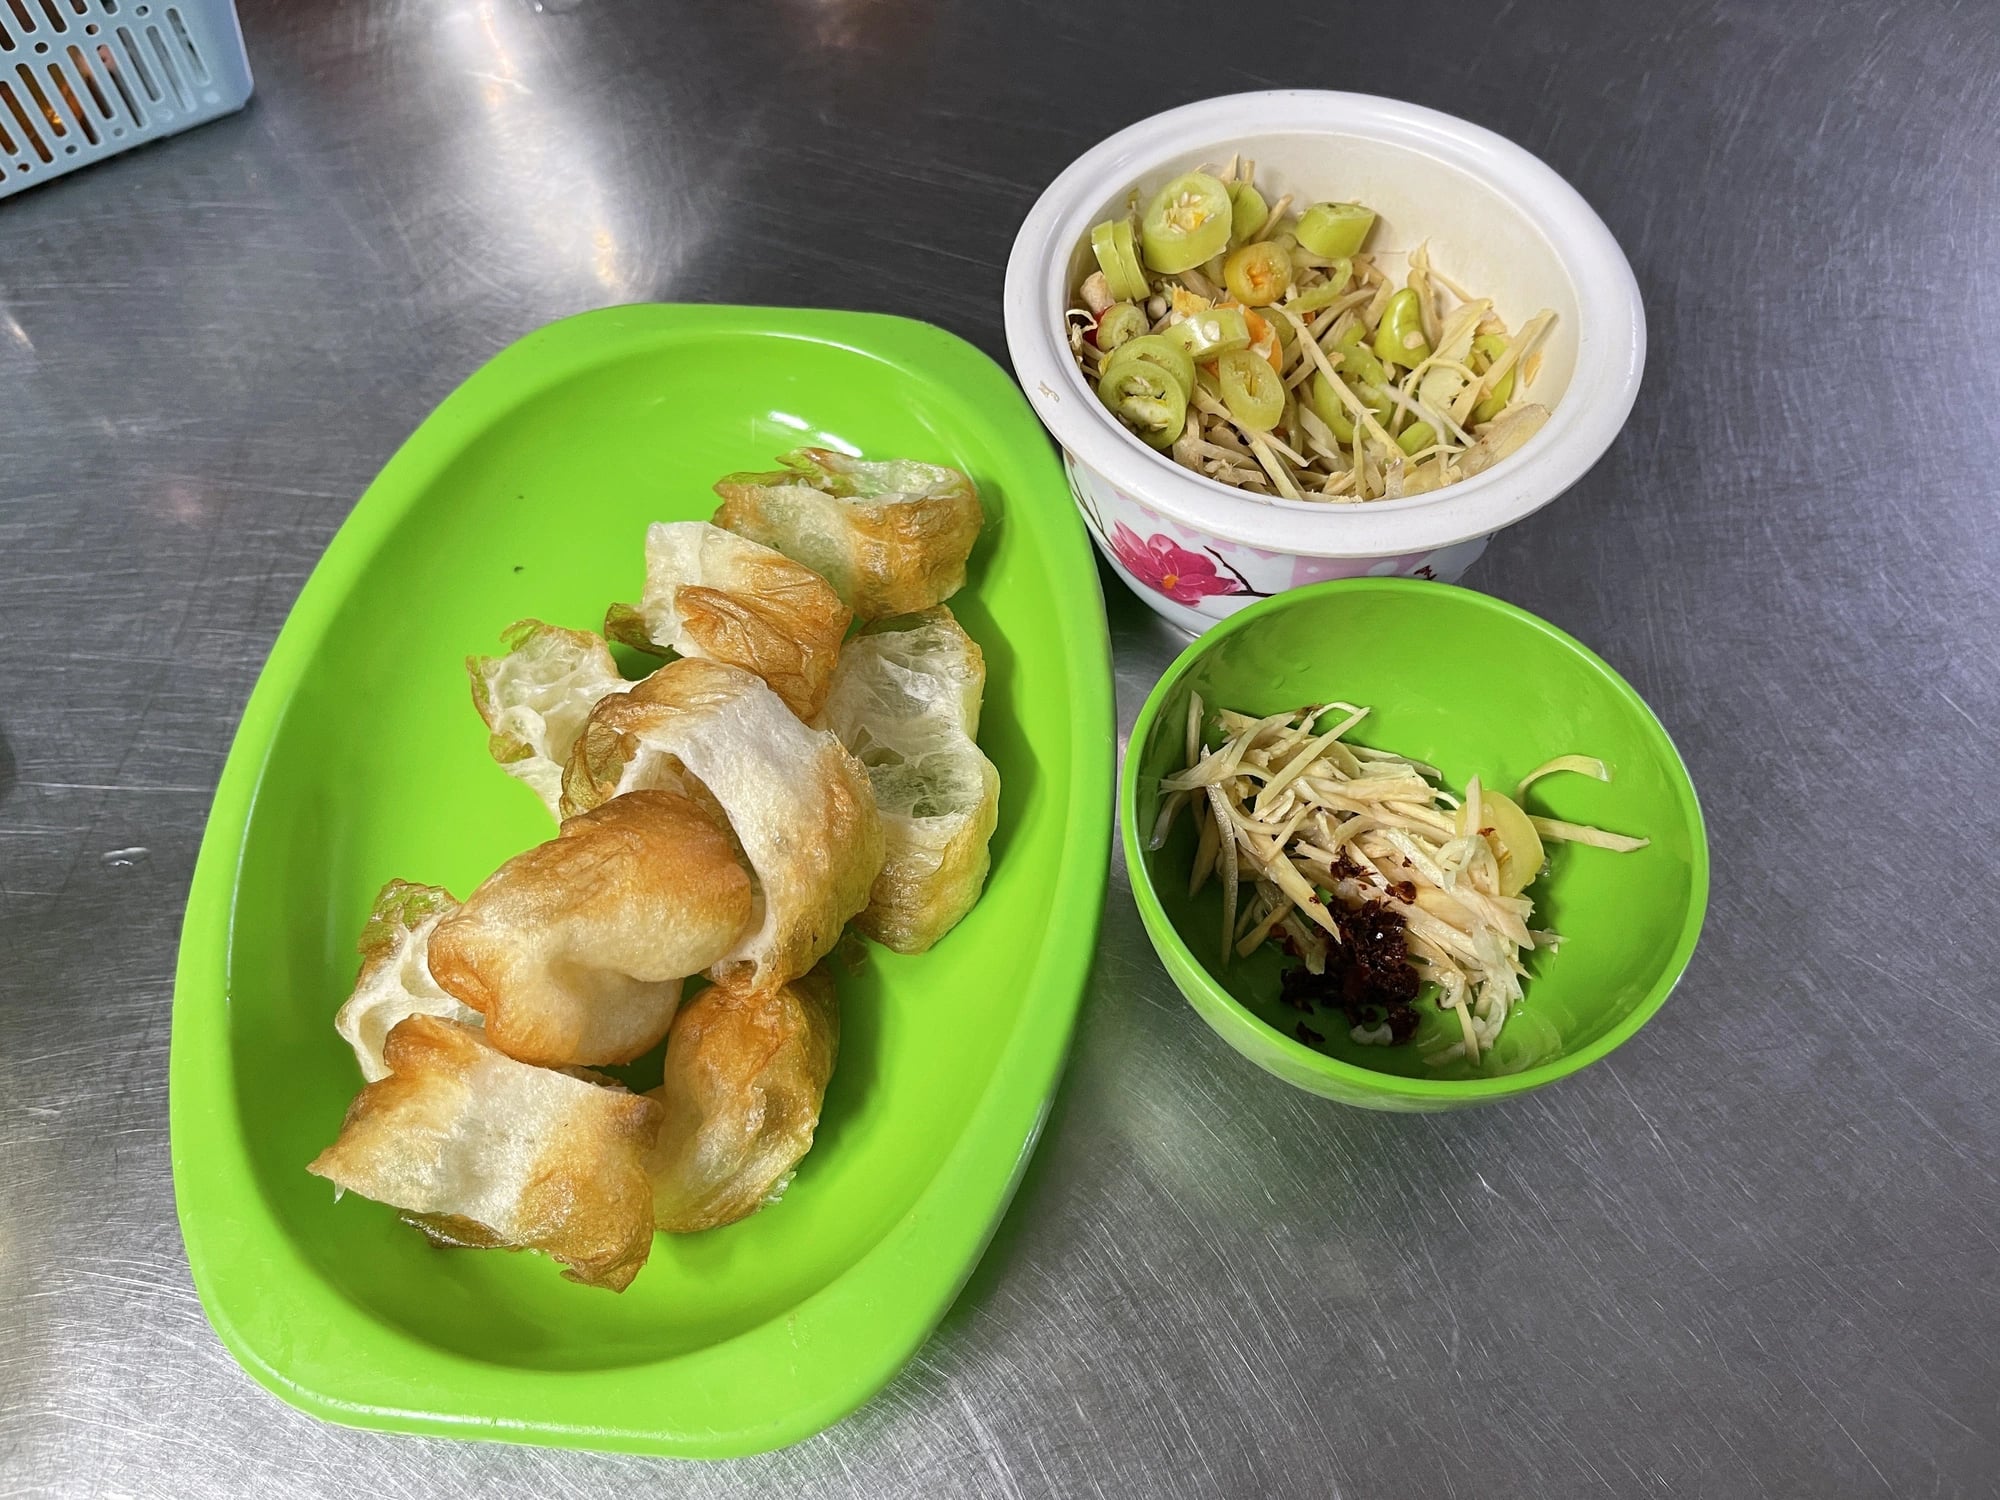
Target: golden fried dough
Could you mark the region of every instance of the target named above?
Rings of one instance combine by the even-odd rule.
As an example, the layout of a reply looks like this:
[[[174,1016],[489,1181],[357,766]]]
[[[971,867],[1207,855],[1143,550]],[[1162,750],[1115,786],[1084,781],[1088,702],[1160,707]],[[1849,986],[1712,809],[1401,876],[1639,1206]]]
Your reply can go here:
[[[913,617],[884,622],[851,640],[843,654],[822,720],[867,768],[884,829],[885,859],[856,927],[897,952],[924,952],[961,919],[978,899],[989,870],[989,841],[996,825],[1000,785],[997,771],[975,742],[985,678],[983,655],[946,607],[941,606]]]
[[[826,578],[842,600],[864,621],[918,611],[942,602],[964,585],[966,562],[983,524],[983,511],[971,480],[955,469],[903,460],[871,463],[824,448],[803,448],[780,457],[780,472],[731,474],[713,486],[724,502],[713,517],[715,524],[774,548]]]
[[[445,889],[393,879],[379,891],[357,945],[364,959],[353,992],[336,1014],[335,1030],[352,1046],[365,1079],[373,1083],[389,1072],[382,1052],[390,1031],[410,1014],[427,1014],[477,1026],[482,1018],[437,985],[428,967],[428,947],[437,924],[459,906]]]
[[[758,986],[780,984],[803,974],[832,948],[846,922],[864,907],[883,858],[883,834],[866,772],[829,732],[806,727],[760,679],[740,668],[693,657],[669,663],[629,692],[600,704],[577,742],[564,780],[564,806],[581,811],[659,784],[701,788],[721,808],[757,883],[761,906],[747,933],[709,968],[712,977]]]
[[[529,786],[557,816],[562,768],[589,712],[605,696],[628,689],[603,639],[588,632],[563,629],[534,620],[521,620],[502,633],[508,650],[503,656],[466,659],[475,706],[489,728],[491,756],[509,773]]]
[[[557,837],[508,860],[435,929],[429,945],[430,972],[447,992],[483,1015],[493,1045],[523,1061],[550,1066],[627,1062],[664,1037],[679,1000],[682,981],[736,948],[751,923],[754,903],[750,882],[722,825],[694,800],[667,790],[633,792],[564,822]]]
[[[641,649],[715,660],[742,667],[763,679],[802,720],[819,713],[852,615],[825,579],[774,549],[701,521],[652,524],[646,539],[647,584],[640,605],[613,605],[606,618],[606,634]]]
[[[400,1022],[387,1038],[388,1076],[365,1087],[349,1108],[337,1138],[307,1169],[338,1186],[400,1209],[408,1220],[445,1244],[540,1250],[564,1264],[567,1279],[622,1291],[646,1259],[653,1239],[652,1191],[642,1158],[656,1139],[660,1111],[654,1102],[618,1087],[520,1063],[499,1052],[478,1030],[418,1014]]]
[[[669,1232],[692,1232],[744,1218],[782,1192],[797,1164],[810,1148],[838,1048],[838,1006],[833,984],[822,967],[786,985],[754,991],[719,983],[697,995],[678,1016],[669,1037],[663,1085],[646,1096],[660,1103],[663,1118],[656,1148],[647,1157],[656,1227]]]

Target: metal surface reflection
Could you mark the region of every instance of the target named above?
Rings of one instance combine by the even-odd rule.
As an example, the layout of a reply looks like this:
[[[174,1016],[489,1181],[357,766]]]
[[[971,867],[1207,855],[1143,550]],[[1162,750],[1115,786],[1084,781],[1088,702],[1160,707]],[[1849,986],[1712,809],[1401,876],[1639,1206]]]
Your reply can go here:
[[[890,52],[913,56],[936,21],[942,8],[933,0],[780,0],[778,7],[808,46],[834,53]]]
[[[620,223],[620,204],[603,164],[615,157],[616,145],[591,107],[598,98],[562,78],[534,28],[544,24],[514,0],[471,0],[444,17],[438,29],[439,41],[465,77],[478,83],[485,128],[458,133],[454,178],[481,189],[476,205],[490,221],[494,242],[504,245],[524,228],[539,242],[531,252],[556,264],[585,268],[610,301],[641,300],[648,292],[651,274],[671,268],[699,245],[703,222],[691,216],[674,218],[647,246],[654,265],[624,247],[635,231]]]
[[[2000,1033],[1991,891],[2000,773],[2000,526],[1993,505],[2000,318],[1991,251],[2000,234],[2000,33],[1972,10],[1922,0],[1876,16],[1789,0],[1629,7],[1537,0],[1489,15],[1429,0],[1396,11],[1401,67],[1368,45],[1381,16],[1353,7],[1156,3],[1122,14],[1031,0],[541,0],[242,0],[259,93],[248,112],[8,200],[0,232],[0,1492],[61,1497],[671,1494],[818,1497],[1987,1494],[1998,1471]],[[1001,263],[1035,193],[1080,150],[1133,119],[1204,94],[1281,84],[1399,93],[1501,130],[1553,163],[1598,207],[1633,259],[1656,335],[1644,391],[1621,440],[1574,492],[1496,542],[1468,578],[1580,635],[1636,683],[1678,738],[1705,801],[1716,860],[1711,923],[1681,992],[1634,1043],[1587,1074],[1517,1105],[1439,1120],[1363,1116],[1273,1085],[1206,1031],[1159,970],[1117,872],[1067,1083],[992,1251],[939,1332],[886,1394],[822,1437],[767,1459],[712,1468],[382,1436],[315,1424],[252,1386],[203,1320],[176,1236],[166,1125],[168,1005],[178,923],[202,821],[237,715],[292,599],[351,503],[426,411],[496,349],[554,317],[634,298],[839,305],[926,318],[999,353]],[[1183,641],[1107,580],[1123,722]],[[773,392],[771,451],[827,434]]]

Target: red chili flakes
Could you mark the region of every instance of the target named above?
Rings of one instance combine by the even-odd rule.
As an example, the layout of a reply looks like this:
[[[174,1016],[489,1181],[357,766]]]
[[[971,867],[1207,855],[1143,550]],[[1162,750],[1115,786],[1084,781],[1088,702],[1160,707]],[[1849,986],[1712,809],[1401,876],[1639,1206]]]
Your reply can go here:
[[[1342,942],[1329,946],[1324,974],[1315,975],[1302,966],[1284,971],[1278,999],[1290,1008],[1309,1014],[1320,1007],[1341,1011],[1350,1027],[1387,1024],[1396,1043],[1410,1040],[1420,1019],[1413,1005],[1421,983],[1408,958],[1405,918],[1376,901],[1352,909],[1336,904],[1331,908]]]

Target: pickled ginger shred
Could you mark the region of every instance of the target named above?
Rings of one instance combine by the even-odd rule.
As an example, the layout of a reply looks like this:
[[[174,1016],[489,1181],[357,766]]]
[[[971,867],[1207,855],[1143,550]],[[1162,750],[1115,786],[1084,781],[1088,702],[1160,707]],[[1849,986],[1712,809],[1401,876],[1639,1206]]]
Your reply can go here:
[[[1147,845],[1164,848],[1182,810],[1192,809],[1197,839],[1189,893],[1219,877],[1223,890],[1219,952],[1224,965],[1270,941],[1282,944],[1317,976],[1343,935],[1335,910],[1379,909],[1401,919],[1409,963],[1427,990],[1429,1007],[1451,1015],[1443,1031],[1428,1027],[1430,1063],[1486,1059],[1524,991],[1529,950],[1555,950],[1558,935],[1529,925],[1536,909],[1527,889],[1545,867],[1544,840],[1583,844],[1622,854],[1645,847],[1647,840],[1526,812],[1519,801],[1542,778],[1564,772],[1611,780],[1604,762],[1582,755],[1557,756],[1520,778],[1511,797],[1469,779],[1462,799],[1443,788],[1437,767],[1390,751],[1349,743],[1345,737],[1367,719],[1369,709],[1338,701],[1255,717],[1223,709],[1209,717],[1197,697],[1188,704],[1184,769],[1161,779],[1162,804]],[[1392,1044],[1387,1024],[1356,1024],[1350,1040],[1363,1045]]]

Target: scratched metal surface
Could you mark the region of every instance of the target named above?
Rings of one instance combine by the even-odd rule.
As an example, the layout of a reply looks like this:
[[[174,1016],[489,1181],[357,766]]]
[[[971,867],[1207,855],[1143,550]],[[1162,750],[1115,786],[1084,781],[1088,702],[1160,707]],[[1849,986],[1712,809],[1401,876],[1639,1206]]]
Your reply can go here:
[[[1074,5],[594,0],[541,12],[522,0],[303,5],[254,0],[244,14],[261,90],[249,114],[15,199],[0,220],[0,1495],[1161,1495],[1991,1495],[2000,1467],[1999,945],[1991,871],[2000,841],[2000,527],[1992,453],[2000,433],[2000,32],[1989,9],[1765,4],[1403,6],[1296,6],[1232,24],[1255,45],[1201,45],[1199,7],[1155,0],[1118,25]],[[1225,1050],[1175,997],[1114,879],[1098,972],[1049,1131],[997,1243],[944,1327],[884,1396],[833,1432],[761,1461],[702,1466],[394,1438],[319,1426],[254,1387],[211,1336],[189,1285],[169,1184],[165,1068],[176,929],[208,800],[239,710],[293,596],[354,497],[421,415],[488,354],[551,317],[635,298],[827,303],[930,317],[1000,355],[999,280],[1012,229],[1040,186],[1085,145],[1143,113],[1207,93],[1283,82],[1390,90],[1501,129],[1556,165],[1598,206],[1631,255],[1652,317],[1653,360],[1628,432],[1572,496],[1498,540],[1471,578],[1591,641],[1647,694],[1684,747],[1712,819],[1717,892],[1707,937],[1675,1002],[1617,1058],[1529,1102],[1446,1119],[1374,1118],[1286,1092]],[[1110,603],[1125,721],[1177,643],[1115,587]]]

